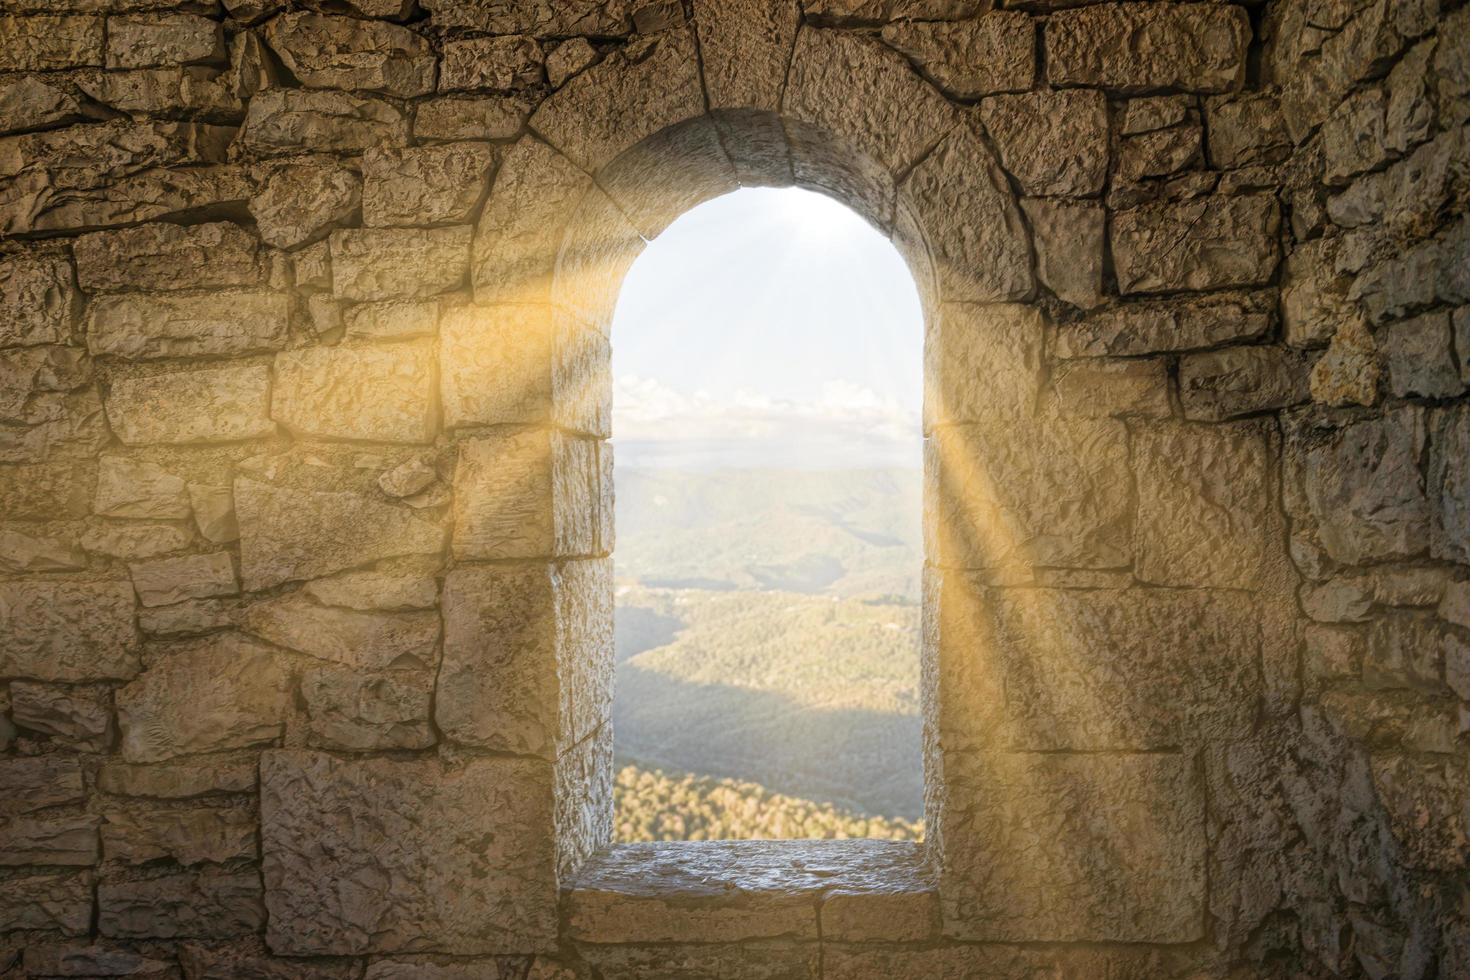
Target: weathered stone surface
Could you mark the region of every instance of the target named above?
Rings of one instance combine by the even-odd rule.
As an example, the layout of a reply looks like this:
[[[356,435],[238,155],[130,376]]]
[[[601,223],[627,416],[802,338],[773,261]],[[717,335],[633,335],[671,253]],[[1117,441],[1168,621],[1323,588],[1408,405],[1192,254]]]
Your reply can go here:
[[[432,575],[426,573],[361,571],[347,573],[306,583],[303,591],[325,605],[364,610],[402,611],[434,608],[437,602],[438,586]]]
[[[1215,427],[1170,425],[1140,427],[1133,430],[1133,453],[1139,500],[1135,545],[1135,573],[1141,581],[1159,585],[1228,588],[1252,588],[1259,584],[1266,553],[1270,500],[1267,490],[1267,444],[1257,429],[1245,426]]]
[[[53,754],[33,757],[10,757],[0,760],[0,775],[11,790],[0,802],[0,816],[9,817],[58,805],[82,802],[85,798],[81,766],[76,756]]]
[[[1029,238],[1004,175],[985,144],[969,125],[957,126],[904,182],[899,199],[925,230],[941,293],[946,302],[994,302],[1026,299],[1034,289]]]
[[[266,920],[259,876],[252,872],[236,874],[182,874],[136,881],[107,883],[98,886],[98,930],[102,935],[114,938],[227,938],[252,934],[260,930]]]
[[[0,229],[8,233],[86,230],[144,222],[172,216],[193,216],[204,210],[240,205],[252,192],[243,170],[235,166],[179,166],[157,167],[128,171],[101,186],[88,186],[85,177],[61,179],[32,171],[8,186],[0,183]],[[209,129],[207,161],[218,158],[213,146],[219,130]],[[82,159],[94,158],[97,148],[81,148]],[[84,187],[66,190],[65,185],[81,180]],[[201,155],[195,150],[187,150],[192,155]]]
[[[558,43],[546,54],[545,63],[546,77],[553,89],[558,88],[568,80],[595,63],[599,57],[599,53],[586,38],[568,38]]]
[[[521,133],[531,110],[529,100],[519,94],[481,97],[450,97],[431,99],[417,104],[413,122],[413,135],[418,142],[479,140],[512,140]]]
[[[68,343],[71,338],[73,321],[79,306],[80,298],[74,285],[70,263],[62,255],[20,255],[0,258],[0,346]]]
[[[197,15],[185,13],[130,15],[109,18],[107,26],[106,62],[108,68],[142,68],[220,60],[224,55],[222,30],[218,22]]]
[[[0,54],[0,71],[52,70],[102,64],[104,53],[104,19],[96,16],[0,16],[0,33],[8,40]]]
[[[927,526],[930,559],[947,566],[982,568],[1040,565],[1099,569],[1129,564],[1132,553],[1132,527],[1125,427],[1116,420],[1061,418],[1035,422],[1007,418],[982,426],[945,427],[926,440]]]
[[[401,146],[407,143],[407,120],[393,105],[382,100],[358,97],[336,91],[317,91],[279,88],[262,91],[250,100],[244,124],[237,139],[237,145],[251,153],[264,156],[297,153],[360,153],[377,146]]]
[[[1204,793],[1189,757],[1162,754],[1077,756],[1054,754],[1012,754],[981,758],[954,758],[945,773],[964,806],[951,802],[943,831],[949,873],[941,878],[941,903],[947,933],[964,939],[997,940],[1188,942],[1201,936],[1205,893]]]
[[[997,146],[1004,168],[1015,177],[1027,194],[1038,196],[1087,196],[1101,192],[1107,169],[1107,105],[1103,94],[1085,89],[998,96],[981,101],[978,115]]]
[[[1353,405],[1371,406],[1377,403],[1383,372],[1382,357],[1372,334],[1360,317],[1351,316],[1339,327],[1327,351],[1312,368],[1309,381],[1312,398],[1319,403],[1339,407]]]
[[[179,638],[203,635],[235,624],[238,603],[229,598],[187,599],[170,605],[139,609],[139,624],[144,633],[158,638]]]
[[[414,443],[431,442],[437,425],[433,372],[435,354],[431,342],[418,342],[368,347],[318,347],[286,352],[276,357],[272,407],[272,416],[296,435],[311,437]]]
[[[403,340],[433,336],[438,333],[440,314],[440,300],[415,301],[407,300],[390,300],[371,303],[354,304],[345,311],[343,318],[347,338],[357,340]]]
[[[330,237],[333,268],[333,295],[339,299],[358,300],[378,300],[428,297],[453,290],[463,283],[469,267],[472,228],[466,225],[431,229],[354,229],[334,231]]]
[[[128,762],[156,762],[183,755],[268,744],[280,737],[289,700],[285,673],[268,647],[238,635],[224,634],[201,641],[184,643],[153,664],[143,674],[116,692],[118,718],[122,733],[122,756]]]
[[[972,20],[951,22],[898,21],[885,26],[881,32],[884,41],[910,58],[918,69],[949,95],[966,100],[1004,92],[1025,92],[1032,87],[1035,75],[1035,26],[1027,14],[1010,11],[993,11]]]
[[[1044,31],[1048,77],[1054,85],[1089,85],[1130,92],[1170,89],[1193,92],[1216,93],[1236,90],[1244,80],[1247,45],[1252,31],[1244,10],[1233,6],[1130,2],[1060,11],[1051,16]]]
[[[131,678],[139,671],[132,587],[126,582],[77,583],[62,581],[0,582],[0,676],[21,677],[46,681],[69,682]]]
[[[463,223],[473,218],[485,196],[496,158],[496,151],[486,144],[467,142],[400,150],[373,150],[364,155],[363,220],[369,226],[447,224]]]
[[[438,477],[437,471],[430,461],[420,458],[411,458],[392,469],[385,472],[379,477],[378,484],[385,494],[397,498],[408,498],[420,493],[435,483]]]
[[[1320,541],[1333,559],[1349,564],[1389,558],[1412,557],[1429,547],[1431,510],[1419,462],[1427,439],[1423,410],[1405,406],[1378,417],[1349,418],[1334,426],[1331,418],[1306,419],[1289,429],[1288,460],[1300,480],[1305,506],[1317,523]]]
[[[926,367],[929,403],[926,412],[930,426],[952,422],[980,422],[988,419],[1029,416],[1035,409],[1041,386],[1045,320],[1038,310],[1018,305],[985,305],[945,303],[926,340]]]
[[[1330,186],[1345,186],[1353,176],[1378,168],[1388,160],[1389,151],[1386,145],[1384,92],[1380,89],[1371,89],[1353,95],[1324,122],[1321,129],[1321,142],[1325,164],[1324,181]]]
[[[0,120],[0,134],[41,128],[75,121],[80,114],[80,105],[76,98],[62,86],[50,83],[41,76],[13,76],[0,81]]]
[[[253,236],[239,226],[228,221],[185,226],[168,223],[154,223],[131,228],[93,233],[79,237],[73,246],[79,286],[91,292],[190,289],[210,289],[251,286],[260,283],[265,271],[257,256],[257,245]],[[246,330],[247,323],[236,326]]]
[[[1290,153],[1291,143],[1283,122],[1277,97],[1268,93],[1244,93],[1234,96],[1208,99],[1205,103],[1205,117],[1208,134],[1208,157],[1212,166],[1222,169],[1280,162]]]
[[[427,748],[437,741],[429,720],[435,675],[426,671],[383,671],[369,674],[340,668],[312,668],[302,674],[301,689],[310,721],[310,744],[319,748],[359,751]]]
[[[174,967],[169,963],[128,950],[111,948],[101,945],[84,945],[73,943],[45,945],[37,943],[28,945],[25,950],[26,969],[33,975],[51,977],[109,977],[120,976],[139,977],[145,980],[165,980],[173,975]]]
[[[566,437],[554,431],[535,430],[512,434],[489,436],[460,443],[455,483],[453,551],[460,559],[493,559],[591,555],[598,550],[601,531],[601,502],[612,488],[603,485],[598,461],[599,445],[593,441]]]
[[[83,517],[89,513],[96,481],[96,464],[90,461],[62,459],[42,464],[0,466],[0,507],[9,518],[16,520],[41,520]]]
[[[1110,359],[1090,359],[1065,362],[1057,366],[1052,376],[1052,390],[1062,414],[1096,418],[1130,416],[1166,419],[1171,413],[1167,367],[1162,358],[1132,360]]]
[[[460,27],[493,34],[531,34],[541,37],[580,35],[614,37],[626,34],[631,25],[626,3],[604,0],[571,0],[555,3],[508,3],[503,0],[430,0],[422,5],[431,12],[436,23],[450,27]]]
[[[1111,244],[1120,291],[1126,294],[1261,285],[1271,282],[1278,260],[1279,209],[1270,194],[1233,197],[1215,197],[1140,207],[1114,214],[1111,229]]]
[[[1036,269],[1039,280],[1062,301],[1086,311],[1102,304],[1102,279],[1105,230],[1105,211],[1100,205],[1092,202],[1027,198],[1020,202],[1031,227],[1036,254]]]
[[[1373,782],[1385,804],[1393,834],[1408,852],[1408,862],[1411,866],[1430,870],[1453,872],[1462,871],[1470,859],[1470,798],[1466,797],[1467,775],[1463,766],[1447,761],[1420,761],[1405,757],[1379,756],[1373,760]]]
[[[1286,343],[1295,347],[1319,346],[1328,342],[1343,323],[1356,317],[1356,311],[1347,298],[1347,291],[1352,279],[1337,272],[1334,265],[1339,245],[1338,239],[1318,239],[1297,246],[1285,260],[1281,309]]]
[[[190,599],[235,594],[238,590],[233,561],[229,552],[215,552],[207,554],[190,555],[133,563],[128,567],[140,602],[145,607],[166,605]]]
[[[408,29],[380,21],[324,15],[305,11],[288,13],[269,22],[265,36],[272,49],[300,83],[310,88],[371,90],[405,98],[428,94],[434,87],[435,58],[428,41]]]
[[[127,560],[142,560],[181,550],[191,544],[192,536],[188,529],[177,524],[139,523],[130,521],[125,523],[99,523],[89,526],[80,539],[81,546],[89,552]]]
[[[52,536],[42,533],[32,533],[30,526],[6,527],[0,524],[0,571],[15,573],[78,570],[86,567],[86,557],[74,538],[67,536]]]
[[[531,118],[532,127],[585,172],[594,173],[625,150],[665,127],[703,113],[704,104],[693,34],[688,29],[678,29],[636,41],[574,78],[539,106]]]
[[[476,233],[473,256],[475,297],[478,303],[506,302],[517,303],[547,302],[551,279],[567,218],[588,187],[590,178],[559,153],[537,140],[526,138],[516,143],[503,159]]]
[[[92,365],[82,349],[74,347],[41,346],[0,350],[0,421],[33,424],[47,415],[47,403],[54,400],[48,394],[71,391],[86,385],[93,377]]]
[[[537,84],[543,76],[544,58],[541,49],[534,39],[523,35],[501,36],[448,41],[445,45],[438,87],[440,92],[479,90],[509,91]]]
[[[540,305],[498,305],[489,307],[461,304],[445,310],[441,324],[440,383],[445,426],[509,423],[537,423],[551,420],[554,333],[553,309]]]
[[[97,787],[100,791],[123,796],[159,799],[185,799],[203,796],[254,792],[256,785],[256,762],[253,755],[241,757],[224,757],[201,763],[183,763],[138,765],[116,762],[104,766],[97,774]]]
[[[439,525],[408,510],[351,491],[319,491],[275,486],[248,478],[238,478],[234,490],[240,533],[242,579],[246,591],[255,591],[295,579],[310,578],[401,555],[438,554],[446,535]]]
[[[460,954],[547,950],[555,943],[557,885],[549,826],[552,805],[549,765],[531,760],[472,758],[452,766],[438,759],[341,761],[318,752],[268,752],[262,762],[262,833],[270,945],[276,952],[296,955],[431,950]],[[375,882],[374,886],[344,894],[334,884],[346,881]]]
[[[220,367],[197,367],[178,372],[115,379],[105,400],[108,421],[117,437],[126,444],[225,442],[261,438],[275,434],[275,424],[269,417],[270,372],[264,364]]]
[[[78,874],[46,874],[6,879],[6,888],[0,890],[0,920],[6,923],[7,929],[54,930],[67,935],[84,936],[90,931],[93,913],[93,876],[89,871]]]
[[[88,97],[116,110],[132,113],[167,115],[186,113],[190,116],[218,123],[234,123],[243,118],[245,106],[231,86],[229,77],[213,67],[187,66],[89,73],[78,78],[77,85]]]
[[[317,605],[296,594],[258,603],[250,608],[244,618],[245,627],[265,640],[312,656],[365,670],[433,668],[436,663],[440,625],[438,615],[432,611],[393,613],[371,610],[357,610]]]
[[[798,4],[791,2],[766,3],[755,0],[696,0],[695,13],[704,82],[712,109],[749,107],[770,111],[778,110],[799,20]]]
[[[106,424],[97,390],[91,386],[74,391],[45,393],[27,399],[18,417],[5,420],[20,424],[0,427],[0,463],[35,463],[49,458],[87,456],[97,453],[107,441]]]
[[[328,157],[304,157],[271,164],[260,172],[260,189],[249,199],[249,209],[263,240],[268,244],[283,248],[294,248],[320,237],[352,216],[361,205],[361,183],[356,173]]]
[[[87,320],[88,349],[94,354],[109,354],[132,359],[236,354],[279,349],[286,344],[289,318],[289,296],[272,292],[229,290],[189,295],[118,294],[95,297],[89,305]]]
[[[1376,334],[1377,345],[1382,352],[1387,369],[1387,388],[1394,397],[1451,398],[1462,394],[1466,387],[1455,361],[1452,345],[1451,321],[1449,312],[1427,314],[1383,327]]]
[[[108,860],[139,864],[166,858],[185,866],[255,858],[257,851],[256,821],[249,810],[195,807],[186,809],[162,809],[147,811],[110,811],[101,829],[103,852]]]
[[[54,744],[70,746],[84,751],[105,752],[111,747],[113,735],[111,695],[107,688],[100,686],[62,686],[15,680],[10,685],[13,721],[18,727],[50,736]]]
[[[212,943],[184,943],[179,946],[179,961],[190,980],[361,980],[361,963],[339,958],[298,959],[274,957],[262,940],[253,937],[248,940],[226,944]]]
[[[1308,401],[1308,356],[1278,346],[1246,346],[1188,355],[1179,361],[1179,384],[1180,398],[1186,419],[1218,421],[1249,414],[1288,407]]]
[[[1431,553],[1434,557],[1470,564],[1470,411],[1462,401],[1452,407],[1439,410],[1435,413],[1429,470],[1429,483],[1432,505]]]
[[[28,865],[91,866],[99,861],[98,834],[98,817],[83,815],[75,816],[20,818],[10,820],[0,828],[0,866]]]
[[[1202,132],[1196,119],[1188,123],[1165,129],[1154,130],[1120,139],[1116,169],[1118,176],[1127,181],[1135,181],[1172,175],[1189,168],[1200,160],[1202,149]]]

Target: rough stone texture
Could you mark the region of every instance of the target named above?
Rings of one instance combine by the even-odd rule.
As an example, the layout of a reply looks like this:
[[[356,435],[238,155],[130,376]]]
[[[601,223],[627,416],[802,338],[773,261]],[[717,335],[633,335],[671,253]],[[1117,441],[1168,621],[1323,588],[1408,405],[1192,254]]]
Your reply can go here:
[[[286,344],[289,314],[288,298],[274,293],[230,290],[178,296],[170,295],[125,294],[96,297],[89,306],[86,324],[88,347],[93,354],[108,354],[133,359],[239,354],[279,349]]]
[[[244,615],[243,627],[273,644],[306,653],[313,657],[364,670],[413,669],[432,668],[436,662],[436,648],[440,633],[439,617],[430,610],[393,614],[372,610],[357,610],[318,605],[305,599],[299,593],[256,604]]]
[[[226,221],[189,226],[161,223],[80,236],[73,247],[79,286],[91,292],[187,289],[211,289],[254,286],[262,280],[264,270],[257,257],[257,245],[253,236],[239,226]]]
[[[426,39],[408,29],[379,21],[327,16],[308,12],[293,12],[271,20],[266,31],[267,42],[288,70],[304,85],[313,88],[379,91],[401,97],[423,96],[434,90],[434,55]]]
[[[1269,282],[1277,266],[1279,214],[1275,200],[1265,194],[1236,197],[1213,197],[1192,201],[1147,206],[1115,214],[1111,230],[1111,246],[1120,289],[1124,293],[1151,293],[1261,285]]]
[[[185,13],[158,15],[135,15],[109,18],[107,27],[106,64],[108,68],[141,68],[218,60],[223,54],[222,32],[218,23],[204,17]]]
[[[361,201],[360,181],[354,172],[326,157],[303,157],[284,161],[263,168],[258,191],[249,199],[249,209],[263,240],[268,244],[283,248],[293,248],[321,237],[338,224],[346,221],[359,208]]]
[[[102,64],[104,50],[104,18],[95,16],[6,16],[0,16],[0,31],[8,40],[0,54],[0,70],[9,71],[50,70]]]
[[[28,864],[90,867],[99,861],[98,835],[98,818],[89,816],[12,819],[0,831],[0,865],[9,866]]]
[[[501,559],[588,555],[596,552],[603,530],[599,502],[612,487],[602,487],[597,455],[601,451],[597,444],[542,429],[514,434],[479,438],[461,443],[455,483],[453,552],[462,559]]]
[[[315,747],[352,751],[395,749],[419,749],[431,746],[436,740],[429,721],[435,676],[427,672],[394,670],[370,674],[332,668],[313,668],[303,674],[301,684],[311,728],[310,743]]]
[[[1003,92],[1024,92],[1032,87],[1035,75],[1035,25],[1029,17],[1019,12],[994,11],[973,20],[953,22],[927,22],[901,21],[885,26],[881,32],[884,41],[910,58],[921,73],[932,79],[946,93],[956,98],[971,99]]]
[[[1217,93],[1235,90],[1243,80],[1250,26],[1244,10],[1236,6],[1132,2],[1061,11],[1050,17],[1044,32],[1049,80],[1056,85],[1091,85],[1124,91],[1174,90]]]
[[[107,455],[99,460],[93,509],[94,513],[104,516],[120,518],[174,520],[187,518],[191,511],[186,482],[183,478],[148,460],[131,456]]]
[[[1308,400],[1308,360],[1301,354],[1278,347],[1251,346],[1230,348],[1185,356],[1179,361],[1179,387],[1181,403],[1186,417],[1194,420],[1217,421],[1300,404]]]
[[[503,36],[446,42],[438,87],[439,91],[489,90],[508,91],[536,84],[542,78],[544,59],[541,49],[532,38],[522,35]]]
[[[255,818],[248,812],[240,809],[190,808],[133,812],[121,811],[110,813],[101,829],[103,851],[108,859],[136,865],[166,857],[185,866],[253,858],[257,849]]]
[[[108,420],[119,439],[126,444],[225,442],[266,437],[275,433],[275,425],[269,417],[270,371],[265,365],[200,367],[182,371],[115,380],[105,401]]]
[[[1052,377],[1052,390],[1062,414],[1096,418],[1134,416],[1149,418],[1168,418],[1171,413],[1166,365],[1162,359],[1089,359],[1061,363]]]
[[[696,0],[695,19],[702,62],[704,82],[711,109],[742,108],[778,110],[800,14],[795,2],[766,3],[759,0]]]
[[[167,605],[190,599],[235,594],[238,588],[232,557],[228,552],[214,552],[208,554],[156,559],[151,561],[133,563],[128,567],[140,602],[145,607]]]
[[[252,934],[260,929],[265,916],[259,877],[255,874],[174,874],[145,880],[98,885],[98,930],[102,935],[114,938],[227,938]]]
[[[1376,335],[1387,369],[1387,389],[1394,397],[1453,398],[1467,389],[1456,364],[1452,347],[1450,314],[1446,311],[1424,315],[1383,327]]]
[[[427,297],[450,291],[461,285],[468,271],[472,229],[467,225],[427,230],[393,229],[340,230],[332,233],[333,294],[337,299],[360,300],[378,300]]]
[[[485,195],[496,158],[495,152],[490,146],[479,143],[451,143],[439,146],[399,150],[373,150],[364,155],[363,220],[368,225],[458,224],[472,219]]]
[[[29,678],[45,681],[74,682],[97,680],[127,680],[139,671],[132,589],[128,582],[89,582],[37,581],[0,583],[0,676]]]
[[[554,327],[551,309],[545,306],[505,305],[486,307],[463,304],[445,311],[441,326],[440,381],[444,420],[447,426],[507,423],[537,423],[550,421],[552,409]]]
[[[1002,164],[1030,196],[1090,196],[1101,191],[1107,168],[1106,133],[1108,124],[1106,99],[1099,92],[1080,90],[996,96],[980,102],[979,117],[998,148]],[[1036,125],[1042,117],[1051,121],[1047,126]]]
[[[0,919],[13,929],[54,930],[67,935],[82,936],[87,934],[93,918],[93,879],[90,872],[77,873],[25,875],[7,880],[7,887],[0,891]]]
[[[1041,283],[1064,302],[1085,310],[1096,308],[1103,302],[1103,261],[1106,215],[1102,207],[1090,202],[1026,198],[1021,204],[1032,230],[1036,256],[1036,274]]]
[[[262,845],[270,944],[274,950],[299,955],[428,950],[461,954],[533,951],[550,948],[556,936],[556,879],[550,839],[543,831],[551,816],[550,769],[543,763],[518,759],[466,759],[456,765],[434,759],[341,761],[317,752],[281,751],[266,754],[262,761]],[[366,886],[343,894],[331,883],[356,880]]]
[[[1432,519],[1430,550],[1433,557],[1464,563],[1470,559],[1470,414],[1462,403],[1435,412],[1432,451],[1429,464],[1429,483]]]
[[[1032,413],[1041,390],[1045,320],[1035,309],[1018,305],[946,304],[926,341],[927,375],[930,383],[926,413],[928,425],[950,422],[979,422],[998,417],[1022,417]]]
[[[104,752],[111,748],[114,733],[111,699],[107,688],[100,686],[60,686],[13,680],[10,685],[11,714],[16,727],[50,736],[54,744],[70,746],[83,751]]]
[[[0,343],[6,346],[57,343],[67,343],[71,338],[72,322],[79,306],[79,298],[74,285],[70,264],[61,256],[47,255],[34,256],[18,255],[0,259]]]
[[[357,97],[333,91],[314,91],[287,89],[266,89],[252,98],[236,146],[263,156],[297,153],[362,153],[374,147],[402,145],[407,141],[407,120],[392,104],[381,100]]]
[[[427,341],[369,347],[312,348],[284,353],[275,358],[272,416],[295,434],[308,437],[415,443],[432,441],[437,425],[433,378],[434,350]]]
[[[1337,407],[1352,405],[1372,406],[1378,402],[1383,370],[1382,359],[1373,335],[1360,317],[1347,319],[1333,336],[1327,351],[1312,368],[1309,381],[1312,397],[1316,402]]]

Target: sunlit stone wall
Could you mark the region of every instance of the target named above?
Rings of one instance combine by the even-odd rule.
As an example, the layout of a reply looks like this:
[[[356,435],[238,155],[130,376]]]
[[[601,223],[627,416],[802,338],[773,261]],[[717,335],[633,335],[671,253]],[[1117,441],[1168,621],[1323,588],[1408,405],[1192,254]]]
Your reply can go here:
[[[360,978],[1451,977],[1470,975],[1470,401],[1470,8],[1454,0],[1271,0],[1267,3],[907,0],[0,0],[0,977]],[[875,848],[693,860],[703,892],[660,891],[669,867],[629,852],[576,877],[610,836],[611,486],[607,328],[620,279],[644,240],[695,203],[743,184],[808,185],[834,194],[895,237],[921,285],[927,315],[926,858],[916,869]]]

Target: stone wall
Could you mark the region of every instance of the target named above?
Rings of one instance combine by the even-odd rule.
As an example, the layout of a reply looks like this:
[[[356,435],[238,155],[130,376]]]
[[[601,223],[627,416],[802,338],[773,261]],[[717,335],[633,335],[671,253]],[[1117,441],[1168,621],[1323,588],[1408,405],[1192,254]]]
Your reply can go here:
[[[1271,0],[1267,3],[903,0],[0,0],[0,976],[244,978],[985,977],[1449,977],[1470,975],[1470,222],[1470,8],[1454,0]],[[611,478],[607,328],[621,278],[644,241],[697,202],[744,184],[798,184],[834,194],[891,235],[910,260],[927,313],[926,845],[922,853],[861,843],[610,850]]]

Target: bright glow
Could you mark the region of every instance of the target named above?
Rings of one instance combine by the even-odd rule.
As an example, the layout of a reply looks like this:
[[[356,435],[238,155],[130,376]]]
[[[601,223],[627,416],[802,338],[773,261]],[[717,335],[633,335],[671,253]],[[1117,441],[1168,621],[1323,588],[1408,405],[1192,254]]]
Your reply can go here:
[[[922,307],[907,266],[891,242],[847,207],[819,194],[798,189],[744,189],[704,203],[677,219],[640,255],[623,283],[613,323],[614,433],[619,466],[827,468],[917,467],[922,389]]]

